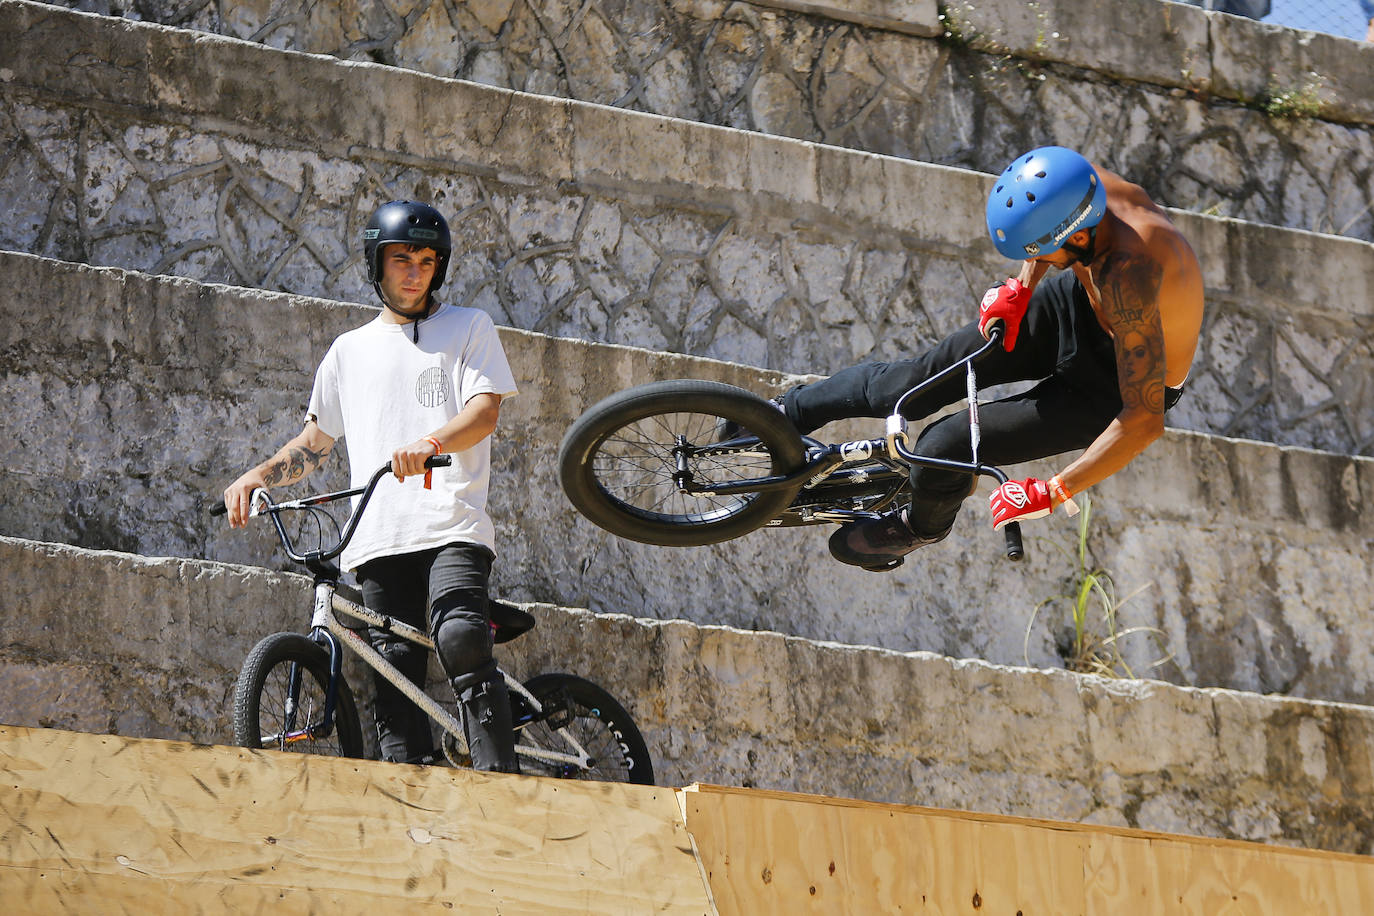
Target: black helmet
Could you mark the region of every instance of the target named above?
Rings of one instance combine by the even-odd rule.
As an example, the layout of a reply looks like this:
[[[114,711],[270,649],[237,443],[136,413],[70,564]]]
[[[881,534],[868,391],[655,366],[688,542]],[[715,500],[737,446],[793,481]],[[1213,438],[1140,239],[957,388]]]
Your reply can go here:
[[[406,243],[432,248],[438,256],[438,264],[429,288],[431,292],[441,286],[444,281],[450,258],[452,245],[449,227],[438,211],[426,204],[410,201],[391,201],[378,208],[367,223],[364,232],[364,254],[369,281],[376,285],[381,278],[380,251],[388,243]]]

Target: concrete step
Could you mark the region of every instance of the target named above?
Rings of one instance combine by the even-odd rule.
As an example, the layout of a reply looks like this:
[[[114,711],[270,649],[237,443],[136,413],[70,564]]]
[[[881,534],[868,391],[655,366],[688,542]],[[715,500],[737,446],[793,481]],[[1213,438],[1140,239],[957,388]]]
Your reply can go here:
[[[1374,772],[1374,711],[1367,707],[1002,666],[922,652],[893,652],[677,620],[664,621],[528,604],[540,621],[535,630],[497,649],[501,662],[521,677],[552,670],[575,672],[602,684],[627,704],[647,740],[661,786],[700,782],[1209,837],[1241,839],[1366,855],[1374,853],[1374,826],[1367,800]],[[203,743],[228,743],[227,701],[238,665],[256,640],[273,631],[300,628],[308,611],[309,581],[300,576],[192,559],[155,558],[0,537],[7,587],[0,591],[0,723]],[[434,781],[417,770],[356,766],[347,778],[398,779],[397,771],[414,772],[416,785]],[[254,755],[233,765],[247,781],[276,755]],[[746,832],[766,822],[755,809],[725,820]],[[205,786],[234,793],[208,770],[198,772]],[[803,832],[778,834],[749,852],[765,850]],[[848,835],[837,822],[827,822],[830,840]]]
[[[527,4],[413,5],[405,16],[368,16],[350,2],[313,8],[309,14],[252,0],[222,0],[189,13],[174,4],[161,13],[161,21],[297,50],[379,62],[437,75],[994,173],[1026,147],[1052,141],[1074,147],[1141,182],[1155,198],[1175,207],[1366,239],[1374,238],[1374,178],[1357,163],[1369,158],[1374,131],[1374,46],[1151,0],[1043,0],[1033,6],[1017,0],[937,3],[933,0],[759,0],[730,3]],[[94,9],[89,0],[69,0],[63,5]],[[158,17],[144,5],[138,16]]]
[[[445,296],[488,310],[499,323],[535,331],[712,357],[791,372],[832,372],[860,359],[901,357],[965,323],[986,286],[1011,268],[987,244],[982,214],[987,175],[263,47],[199,33],[80,14],[21,0],[0,0],[0,50],[26,48],[0,70],[0,135],[10,152],[0,164],[0,195],[11,215],[0,227],[0,247],[71,260],[361,302],[372,301],[357,251],[360,224],[387,197],[431,198],[452,217],[457,248]],[[1366,455],[1374,442],[1374,397],[1364,382],[1374,367],[1374,247],[1370,243],[1179,212],[1176,216],[1201,256],[1209,300],[1207,326],[1189,397],[1169,418],[1182,428]]]
[[[298,431],[315,366],[334,336],[375,314],[364,307],[66,263],[13,253],[0,256],[6,292],[0,294],[0,396],[10,406],[0,444],[0,534],[134,552],[266,565],[280,561],[267,526],[234,533],[200,511],[227,483]],[[777,373],[718,361],[503,329],[502,338],[522,390],[504,409],[495,440],[492,507],[499,533],[495,580],[503,594],[521,600],[772,630],[818,639],[984,658],[998,663],[1058,666],[1070,616],[1067,603],[1040,604],[1072,589],[1077,567],[1077,520],[1058,515],[1026,525],[1029,559],[1018,566],[1003,561],[980,494],[973,496],[948,541],[919,552],[898,572],[878,576],[832,562],[825,548],[828,527],[761,531],[713,548],[667,549],[624,542],[578,517],[559,490],[554,454],[570,420],[608,394],[654,378],[715,378],[766,394],[794,380]],[[1129,468],[1094,490],[1087,556],[1113,576],[1120,598],[1145,590],[1123,604],[1115,628],[1154,627],[1161,632],[1172,662],[1148,668],[1166,652],[1144,631],[1122,639],[1123,656],[1135,671],[1179,682],[1374,704],[1370,554],[1374,546],[1374,460],[1172,430]],[[346,484],[338,455],[311,486],[329,490]],[[61,319],[34,307],[33,290],[62,305]],[[875,425],[855,423],[839,433],[878,435]],[[1107,625],[1090,620],[1089,631],[1110,636]],[[1034,463],[1017,471],[1046,476]]]

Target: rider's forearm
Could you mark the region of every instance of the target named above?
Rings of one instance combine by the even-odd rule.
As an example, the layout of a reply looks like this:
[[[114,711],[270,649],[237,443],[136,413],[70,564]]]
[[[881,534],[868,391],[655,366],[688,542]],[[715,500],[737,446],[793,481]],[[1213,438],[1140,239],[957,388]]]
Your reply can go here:
[[[333,440],[321,433],[312,433],[308,427],[282,447],[277,453],[249,472],[261,480],[261,486],[268,487],[290,484],[303,478],[318,468],[332,450]]]
[[[1033,291],[1038,283],[1042,280],[1050,268],[1049,263],[1032,260],[1023,261],[1017,277],[1018,281],[1028,289]]]
[[[459,413],[430,435],[439,441],[444,453],[458,453],[474,447],[492,434],[496,427],[500,411],[500,396],[492,393],[482,393],[471,398]]]
[[[251,510],[250,504],[252,492],[257,489],[290,483],[305,476],[317,467],[332,448],[335,440],[321,432],[313,420],[308,422],[302,432],[292,439],[271,458],[241,476],[224,490],[224,501],[231,527],[243,527]]]
[[[1125,411],[1111,422],[1099,436],[1081,455],[1058,474],[1059,480],[1070,494],[1078,494],[1113,475],[1125,467],[1164,432],[1163,415],[1142,410]],[[1057,506],[1063,500],[1056,494],[1052,503]]]

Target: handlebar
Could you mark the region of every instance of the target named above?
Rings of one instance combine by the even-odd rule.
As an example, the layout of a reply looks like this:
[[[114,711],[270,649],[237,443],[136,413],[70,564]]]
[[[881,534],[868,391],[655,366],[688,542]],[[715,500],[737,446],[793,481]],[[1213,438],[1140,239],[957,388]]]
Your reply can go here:
[[[908,398],[945,379],[956,372],[964,369],[968,364],[978,361],[995,347],[1001,345],[1005,332],[1004,326],[996,324],[990,328],[985,344],[977,350],[924,380],[905,392],[897,401],[892,411],[894,415],[900,415],[902,406]]]
[[[305,564],[329,560],[339,555],[354,535],[362,514],[381,479],[392,472],[392,463],[388,461],[374,472],[364,486],[355,488],[310,496],[278,503],[273,501],[266,489],[255,489],[252,498],[252,515],[266,514],[270,515],[284,550],[292,560]],[[319,550],[302,553],[297,552],[280,519],[280,512],[287,510],[310,509],[324,504],[356,496],[361,497],[352,511],[336,544],[327,550]],[[452,466],[452,455],[434,455],[425,460],[425,469]],[[213,516],[226,515],[227,509],[222,501],[208,507],[208,513]]]
[[[976,398],[970,366],[1001,344],[1005,334],[1004,323],[995,323],[989,329],[985,344],[965,358],[959,360],[905,392],[898,400],[888,421],[887,434],[888,448],[908,462],[930,467],[940,467],[993,477],[1000,484],[1007,482],[1008,476],[998,468],[978,462],[976,437],[974,443],[974,460],[970,462],[959,462],[916,455],[906,447],[906,422],[901,413],[902,406],[908,398],[945,379],[962,368],[970,372],[969,397],[971,402]],[[1003,527],[1006,557],[1017,562],[1025,556],[1019,522],[1012,522]]]

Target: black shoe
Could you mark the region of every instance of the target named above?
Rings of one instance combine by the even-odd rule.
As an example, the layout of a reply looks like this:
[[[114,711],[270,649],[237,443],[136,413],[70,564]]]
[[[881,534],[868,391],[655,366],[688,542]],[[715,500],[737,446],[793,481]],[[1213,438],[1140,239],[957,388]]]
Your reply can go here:
[[[715,428],[715,442],[719,443],[742,439],[757,438],[753,433],[746,428],[740,426],[736,421],[725,418],[718,418]],[[780,398],[772,398],[768,402],[781,412],[783,412]]]
[[[877,518],[841,526],[829,539],[829,550],[838,561],[876,572],[893,570],[903,564],[905,555],[921,547],[943,540],[949,534],[950,528],[935,536],[922,536],[913,532],[905,519],[906,510],[900,510]]]

